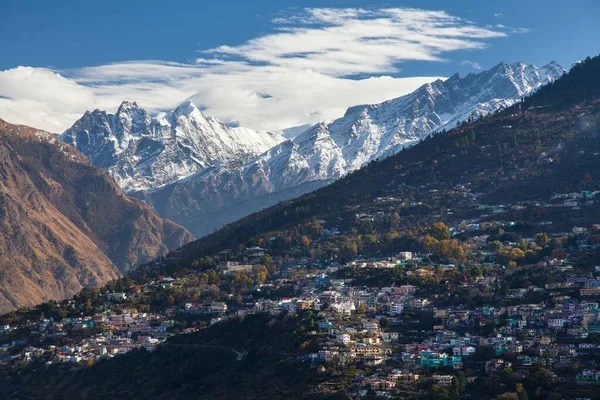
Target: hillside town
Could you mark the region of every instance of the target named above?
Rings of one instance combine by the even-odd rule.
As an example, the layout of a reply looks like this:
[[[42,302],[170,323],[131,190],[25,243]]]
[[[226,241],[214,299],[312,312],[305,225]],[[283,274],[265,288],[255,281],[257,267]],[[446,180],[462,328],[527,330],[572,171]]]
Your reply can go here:
[[[193,332],[230,320],[260,313],[309,316],[307,330],[315,346],[297,349],[296,362],[309,364],[321,373],[338,369],[355,371],[346,390],[352,398],[397,396],[401,393],[426,389],[442,393],[458,392],[491,380],[516,382],[533,378],[581,388],[600,384],[597,362],[600,352],[600,265],[589,265],[589,254],[599,251],[598,227],[573,227],[571,231],[517,238],[504,232],[515,223],[462,221],[454,226],[434,224],[430,231],[441,230],[441,237],[431,239],[449,247],[454,239],[467,256],[435,257],[435,246],[419,252],[401,251],[389,257],[318,260],[309,256],[291,257],[276,266],[266,247],[252,246],[241,251],[225,250],[216,257],[217,267],[211,270],[187,271],[138,283],[128,278],[102,290],[94,289],[63,302],[51,302],[0,326],[0,364],[10,368],[47,368],[53,364],[66,364],[83,369],[104,358],[112,358],[139,348],[152,349],[169,344],[169,338]],[[582,201],[578,193],[553,198],[559,202]],[[322,231],[322,241],[336,234],[336,227]],[[502,233],[490,242],[490,229]],[[535,263],[526,262],[537,252],[541,254]],[[592,199],[596,192],[581,195]],[[233,350],[243,359],[243,351]]]
[[[562,398],[550,395],[558,385],[573,398],[593,398],[600,384],[600,216],[597,212],[600,198],[586,164],[579,165],[578,185],[528,195],[529,178],[553,166],[558,158],[563,162],[594,162],[600,152],[577,143],[567,150],[538,152],[540,136],[529,126],[531,163],[510,162],[500,168],[441,183],[436,180],[435,159],[431,171],[418,156],[398,164],[377,164],[379,181],[364,180],[377,195],[360,199],[360,191],[341,195],[346,205],[333,209],[327,205],[340,199],[335,187],[317,203],[308,197],[276,207],[253,226],[213,235],[159,258],[102,287],[86,288],[69,300],[46,302],[34,308],[20,310],[0,317],[0,368],[7,373],[93,371],[96,364],[131,359],[140,354],[159,354],[162,349],[225,351],[238,364],[260,361],[263,350],[279,362],[310,370],[319,394],[342,394],[351,398],[481,398],[524,398],[534,392],[537,398]],[[258,330],[263,336],[276,321],[294,321],[291,337],[272,337],[273,342],[287,341],[285,353],[265,345],[257,349],[240,340],[224,344],[209,334],[238,321],[247,321],[257,317],[273,318]],[[451,165],[469,143],[481,162],[494,144],[473,145],[477,137],[467,123],[462,137],[438,157]],[[560,125],[560,117],[529,115],[519,107],[509,117],[517,122],[500,127],[507,131],[527,119],[541,118]],[[599,102],[578,108],[572,119],[598,110]],[[492,180],[513,186],[511,192],[497,191]],[[425,168],[430,179],[406,178]],[[392,169],[403,181],[386,178]]]

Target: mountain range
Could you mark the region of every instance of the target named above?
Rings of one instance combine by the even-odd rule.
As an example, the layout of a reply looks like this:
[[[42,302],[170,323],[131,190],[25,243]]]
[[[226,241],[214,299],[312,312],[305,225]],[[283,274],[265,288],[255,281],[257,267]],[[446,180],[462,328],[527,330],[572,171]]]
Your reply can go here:
[[[136,273],[168,273],[192,262],[199,263],[199,268],[211,268],[211,257],[257,244],[267,249],[274,258],[290,253],[300,258],[305,257],[308,243],[310,257],[343,262],[359,257],[381,257],[394,252],[419,249],[415,236],[417,232],[425,232],[438,220],[454,226],[512,221],[520,229],[533,233],[546,228],[559,235],[568,235],[573,226],[588,227],[597,224],[600,214],[597,201],[584,201],[596,195],[596,176],[600,175],[599,155],[600,83],[595,77],[600,69],[600,56],[584,63],[505,110],[442,132],[438,132],[392,156],[371,163],[318,190],[278,204],[243,218],[178,250],[168,262],[156,262],[137,269]],[[580,202],[567,207],[556,200],[565,197],[565,193],[585,194]]]
[[[30,306],[52,299],[61,299],[72,296],[83,288],[101,285],[122,275],[140,264],[156,258],[194,239],[185,228],[158,216],[150,206],[127,196],[106,171],[96,167],[78,150],[58,140],[55,135],[25,126],[15,125],[0,120],[0,263],[0,312],[6,312],[22,306]]]
[[[199,238],[246,215],[326,185],[375,160],[390,156],[436,132],[454,127],[460,122],[478,118],[514,104],[518,100],[561,76],[566,71],[554,61],[540,68],[518,62],[511,64],[501,63],[487,71],[462,77],[456,74],[446,80],[439,80],[426,84],[407,95],[378,104],[353,106],[340,118],[331,122],[321,122],[299,133],[259,132],[243,128],[231,128],[212,117],[205,117],[189,100],[170,113],[162,113],[152,118],[134,103],[124,102],[114,116],[98,110],[88,112],[61,136],[62,140],[77,147],[98,166],[105,168],[127,192],[148,202],[163,216],[187,227]]]

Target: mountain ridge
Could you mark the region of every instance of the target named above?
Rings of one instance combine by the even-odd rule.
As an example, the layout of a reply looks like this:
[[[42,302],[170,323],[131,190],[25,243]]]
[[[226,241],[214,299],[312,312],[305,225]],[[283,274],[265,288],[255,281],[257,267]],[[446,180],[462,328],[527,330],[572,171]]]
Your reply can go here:
[[[139,265],[193,240],[193,236],[182,227],[159,217],[151,207],[125,195],[105,171],[96,167],[81,153],[74,148],[58,140],[55,135],[29,127],[10,124],[0,119],[0,215],[0,251],[3,261],[0,265],[0,311],[6,311],[22,306],[29,306],[51,299],[62,299],[70,296],[85,287],[102,285]]]
[[[537,223],[556,232],[574,225],[587,226],[598,222],[598,202],[569,210],[544,211],[540,206],[553,208],[549,203],[554,195],[582,191],[590,194],[597,185],[594,177],[599,175],[597,157],[600,152],[598,138],[600,115],[600,87],[597,80],[590,82],[600,68],[600,55],[582,63],[565,75],[502,112],[460,126],[444,134],[437,133],[391,157],[376,161],[327,186],[252,214],[180,249],[173,263],[146,265],[138,271],[142,274],[155,269],[168,271],[195,260],[203,260],[208,267],[211,256],[224,249],[260,245],[267,248],[274,257],[296,245],[302,234],[317,242],[323,229],[338,233],[326,238],[335,244],[335,249],[326,246],[323,256],[339,255],[350,250],[349,238],[372,236],[378,247],[402,251],[408,247],[404,242],[394,243],[392,212],[404,234],[421,231],[437,220],[456,224],[461,220],[476,224],[483,216],[482,205],[490,210],[485,221],[509,220],[518,221],[520,229],[536,229]],[[494,214],[491,209],[503,209],[504,213]],[[383,211],[383,217],[378,220],[377,213]],[[369,218],[363,224],[361,215]]]
[[[439,79],[426,84],[409,94],[377,104],[357,105],[348,108],[343,117],[330,122],[321,122],[306,129],[299,127],[272,133],[257,132],[244,128],[230,128],[213,117],[206,117],[188,100],[169,113],[162,113],[152,119],[134,103],[123,103],[114,117],[95,111],[100,121],[90,127],[88,113],[61,136],[62,140],[75,145],[89,155],[94,163],[108,170],[129,193],[149,203],[163,216],[187,227],[198,237],[208,234],[241,216],[250,214],[300,192],[299,187],[315,189],[336,180],[374,160],[388,157],[436,132],[448,129],[466,120],[479,118],[511,105],[518,100],[559,77],[565,70],[554,61],[539,68],[532,64],[517,62],[512,64],[500,63],[488,70],[462,78],[457,74],[443,81]],[[240,204],[241,211],[233,214],[218,210],[231,209],[231,204]],[[253,147],[248,143],[264,137],[269,138]],[[219,154],[213,151],[217,145],[220,149]],[[251,201],[259,197],[264,201]]]
[[[293,187],[311,182],[310,188],[322,187],[371,162],[395,154],[405,147],[413,145],[431,134],[453,126],[462,121],[480,117],[509,106],[519,99],[560,76],[565,71],[556,63],[550,63],[539,69],[521,62],[510,64],[500,63],[488,71],[462,78],[456,74],[445,81],[439,80],[424,85],[412,93],[382,103],[349,107],[343,117],[331,122],[321,122],[237,167],[217,167],[182,180],[138,196],[150,203],[166,217],[187,226],[199,237],[235,220],[225,213],[207,222],[202,217],[210,211],[214,216],[214,204],[226,208],[228,202],[237,203],[270,193],[273,199],[284,200],[291,198],[284,193]],[[255,205],[244,208],[246,215],[259,210]],[[269,206],[275,203],[264,202],[259,206]]]
[[[107,170],[125,191],[135,191],[153,189],[178,180],[218,163],[239,162],[264,151],[285,139],[278,133],[260,132],[244,128],[232,128],[211,117],[205,117],[192,102],[186,101],[170,112],[152,117],[134,102],[123,101],[114,115],[99,110],[89,111],[70,128],[60,135],[61,140],[76,147],[90,158],[93,163]]]

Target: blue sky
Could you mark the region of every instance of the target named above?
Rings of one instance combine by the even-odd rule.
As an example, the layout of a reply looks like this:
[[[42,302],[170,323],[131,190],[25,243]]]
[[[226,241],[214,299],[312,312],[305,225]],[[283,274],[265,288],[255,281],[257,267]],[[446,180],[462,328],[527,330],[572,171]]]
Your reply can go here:
[[[333,118],[351,104],[380,101],[401,95],[428,81],[458,72],[464,74],[488,68],[501,61],[511,62],[519,60],[540,65],[554,59],[567,68],[576,60],[599,53],[600,25],[600,2],[593,0],[554,1],[399,1],[377,2],[340,0],[318,1],[181,1],[170,3],[162,1],[33,1],[3,0],[0,6],[0,55],[0,116],[54,130],[65,129],[84,109],[97,107],[113,110],[121,100],[136,100],[153,111],[167,109],[188,98],[223,120],[256,128],[269,129]],[[328,26],[349,32],[365,28],[364,35],[345,41],[328,31]],[[452,41],[435,32],[439,23],[449,28]],[[341,94],[324,97],[322,92],[305,89],[318,86]],[[380,18],[385,23],[392,21],[388,29],[379,29],[373,21]],[[406,11],[408,7],[423,10],[417,15]],[[370,79],[372,77],[392,77],[390,81]],[[307,13],[305,8],[319,8],[318,12]],[[251,88],[244,82],[249,80],[256,82]],[[328,52],[327,44],[330,39],[333,51]]]

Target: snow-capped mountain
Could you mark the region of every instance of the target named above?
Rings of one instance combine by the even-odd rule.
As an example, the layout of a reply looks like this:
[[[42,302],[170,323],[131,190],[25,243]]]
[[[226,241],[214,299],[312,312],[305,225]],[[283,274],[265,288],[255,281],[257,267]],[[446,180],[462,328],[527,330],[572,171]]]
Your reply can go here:
[[[540,68],[519,62],[512,64],[501,63],[487,71],[462,77],[457,74],[446,80],[439,80],[426,84],[409,94],[378,104],[353,106],[348,109],[343,117],[331,122],[322,122],[311,127],[303,126],[275,132],[259,132],[243,128],[232,128],[211,117],[206,117],[190,102],[185,102],[172,112],[151,117],[134,103],[124,102],[114,116],[101,111],[88,112],[60,137],[65,141],[74,145],[97,165],[106,168],[123,188],[152,204],[161,215],[185,226],[198,237],[255,211],[326,185],[373,160],[389,156],[437,131],[454,127],[458,122],[483,116],[508,106],[562,75],[566,71],[554,61]]]
[[[90,158],[93,163],[108,170],[122,188],[128,191],[136,191],[153,189],[178,180],[217,164],[242,163],[249,160],[285,140],[281,133],[261,132],[240,127],[232,128],[212,117],[205,117],[191,102],[186,101],[170,113],[162,113],[153,118],[134,102],[123,102],[114,115],[98,110],[87,112],[69,129],[60,136],[62,140],[76,147]]]
[[[289,136],[289,140],[280,143],[262,154],[235,168],[217,165],[160,189],[147,194],[146,200],[153,204],[160,214],[186,226],[197,236],[202,236],[230,222],[286,199],[292,198],[327,184],[375,159],[389,156],[437,131],[454,127],[458,122],[483,116],[508,106],[562,75],[566,71],[554,61],[540,68],[519,62],[512,64],[501,63],[489,70],[462,78],[457,74],[444,81],[440,80],[426,84],[410,94],[378,104],[350,107],[343,117],[331,122],[323,122]]]
[[[362,105],[349,108],[343,117],[319,129],[321,133],[311,138],[299,137],[294,140],[323,141],[325,136],[329,136],[336,151],[340,151],[346,164],[344,173],[355,170],[371,160],[395,154],[404,147],[419,141],[433,132],[446,128],[453,128],[457,122],[480,117],[512,104],[519,99],[562,75],[565,71],[557,63],[553,62],[539,69],[534,66],[522,63],[508,64],[500,63],[490,70],[477,74],[470,74],[463,79],[457,74],[444,81],[438,80],[424,85],[411,94],[374,105]]]

